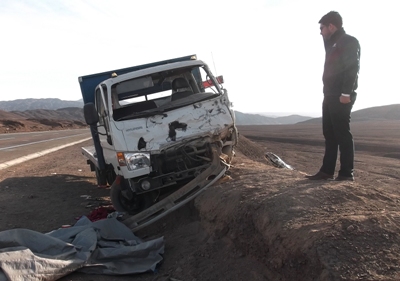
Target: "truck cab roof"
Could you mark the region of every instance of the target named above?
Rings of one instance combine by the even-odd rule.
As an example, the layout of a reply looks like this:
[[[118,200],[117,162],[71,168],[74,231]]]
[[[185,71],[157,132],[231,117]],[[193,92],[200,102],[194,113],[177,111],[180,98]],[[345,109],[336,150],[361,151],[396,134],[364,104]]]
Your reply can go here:
[[[117,83],[122,81],[139,77],[147,75],[154,73],[159,72],[181,68],[193,66],[201,66],[206,64],[203,61],[199,60],[195,60],[193,61],[189,61],[170,63],[163,65],[151,67],[131,72],[107,79],[104,83],[108,84],[106,82],[112,80],[113,83]]]
[[[84,76],[80,76],[78,79],[80,86],[84,103],[88,103],[92,102],[93,103],[95,99],[95,89],[97,85],[106,80],[112,77],[113,72],[118,76],[132,72],[141,70],[153,67],[165,65],[178,62],[182,62],[195,61],[198,57],[195,55],[191,55],[167,60],[141,65],[125,68],[113,70],[108,71],[95,74],[86,75]]]

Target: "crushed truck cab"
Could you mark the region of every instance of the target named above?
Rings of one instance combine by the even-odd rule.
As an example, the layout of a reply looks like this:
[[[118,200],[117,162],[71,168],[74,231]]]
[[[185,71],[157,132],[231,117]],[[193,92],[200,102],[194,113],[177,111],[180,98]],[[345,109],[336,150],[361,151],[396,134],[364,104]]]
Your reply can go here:
[[[84,113],[86,121],[90,126],[94,145],[90,147],[83,147],[82,152],[87,158],[92,170],[95,171],[99,185],[111,184],[111,199],[115,209],[135,215],[146,210],[149,215],[148,221],[152,221],[157,216],[175,208],[203,190],[217,179],[228,168],[234,154],[234,148],[237,143],[237,133],[234,114],[227,92],[222,86],[223,77],[214,77],[207,65],[193,55],[139,66],[79,77],[84,103]],[[148,219],[140,217],[144,222]],[[179,198],[175,198],[179,192]]]

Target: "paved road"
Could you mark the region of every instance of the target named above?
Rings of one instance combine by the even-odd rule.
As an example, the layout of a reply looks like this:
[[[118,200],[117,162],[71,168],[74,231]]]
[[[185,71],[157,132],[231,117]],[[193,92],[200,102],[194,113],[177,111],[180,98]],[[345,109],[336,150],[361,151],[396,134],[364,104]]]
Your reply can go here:
[[[73,130],[66,130],[54,131],[36,132],[1,134],[0,135],[0,164],[2,163],[9,162],[22,157],[62,146],[82,140],[90,138],[91,136],[89,129],[77,129]]]

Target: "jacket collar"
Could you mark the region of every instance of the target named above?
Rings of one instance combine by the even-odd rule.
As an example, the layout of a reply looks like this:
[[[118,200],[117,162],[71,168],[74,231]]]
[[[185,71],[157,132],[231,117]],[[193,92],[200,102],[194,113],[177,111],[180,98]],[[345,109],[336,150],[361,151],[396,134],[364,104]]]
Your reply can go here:
[[[344,29],[343,28],[343,27],[339,29],[333,34],[332,35],[329,40],[328,40],[330,44],[333,44],[337,42],[340,37],[342,37],[342,35],[346,34]]]
[[[327,53],[328,53],[337,42],[345,33],[344,29],[342,28],[340,28],[333,34],[331,36],[328,40],[324,41],[324,46]]]

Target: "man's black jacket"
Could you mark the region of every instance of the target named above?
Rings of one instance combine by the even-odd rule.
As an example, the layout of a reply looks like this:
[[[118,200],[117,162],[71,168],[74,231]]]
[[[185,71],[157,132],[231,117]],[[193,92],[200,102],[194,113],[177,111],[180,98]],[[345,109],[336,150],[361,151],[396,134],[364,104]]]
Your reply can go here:
[[[353,97],[356,95],[355,91],[358,86],[358,75],[360,64],[360,46],[358,40],[351,36],[346,34],[343,28],[340,28],[334,33],[329,40],[325,41],[325,46],[326,54],[323,77],[324,88],[323,91],[325,96],[340,96],[342,93],[349,94]]]

